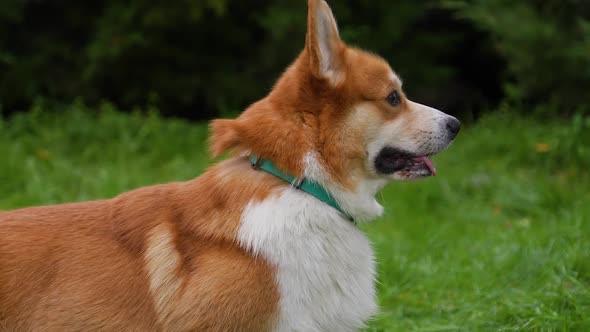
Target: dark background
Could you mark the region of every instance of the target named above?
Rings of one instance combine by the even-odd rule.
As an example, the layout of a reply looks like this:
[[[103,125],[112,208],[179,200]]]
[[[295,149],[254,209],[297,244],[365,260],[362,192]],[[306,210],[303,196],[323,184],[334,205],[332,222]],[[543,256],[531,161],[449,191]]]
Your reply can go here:
[[[91,106],[106,100],[125,110],[150,107],[157,108],[161,114],[198,120],[238,113],[251,103],[265,95],[283,69],[295,58],[303,46],[306,26],[306,0],[207,0],[147,1],[3,0],[0,4],[0,116],[27,110],[37,99],[64,104],[79,98]],[[559,116],[589,112],[590,80],[590,0],[467,0],[451,1],[331,0],[330,4],[337,18],[343,40],[384,56],[404,80],[406,91],[412,99],[440,108],[465,120],[475,119],[483,112],[514,104],[520,112],[539,112]]]

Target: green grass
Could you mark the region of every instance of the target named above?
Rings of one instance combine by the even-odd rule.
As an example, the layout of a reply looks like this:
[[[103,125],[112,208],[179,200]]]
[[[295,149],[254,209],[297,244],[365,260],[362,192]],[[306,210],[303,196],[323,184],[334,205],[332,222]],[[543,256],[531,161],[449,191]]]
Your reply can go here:
[[[374,243],[379,263],[379,296],[383,311],[370,325],[369,331],[590,331],[590,146],[590,122],[581,118],[565,121],[548,121],[544,119],[527,119],[502,113],[486,118],[461,133],[453,146],[435,159],[440,176],[412,183],[392,183],[377,197],[386,207],[385,217],[363,227]],[[191,124],[176,120],[163,120],[155,115],[125,115],[114,112],[108,105],[93,113],[78,111],[84,106],[76,105],[57,115],[36,111],[0,121],[0,205],[0,209],[110,197],[127,190],[145,185],[193,178],[200,174],[210,162],[206,148],[207,130],[205,124]]]

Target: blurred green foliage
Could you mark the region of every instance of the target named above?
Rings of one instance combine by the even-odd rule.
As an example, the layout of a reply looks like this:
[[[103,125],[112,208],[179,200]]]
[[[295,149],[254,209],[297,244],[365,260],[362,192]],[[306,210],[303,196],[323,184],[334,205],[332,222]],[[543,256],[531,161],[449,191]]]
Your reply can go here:
[[[0,3],[0,99],[5,113],[27,108],[37,95],[68,102],[80,95],[87,103],[98,104],[103,99],[113,101],[124,109],[148,105],[157,106],[163,114],[200,118],[207,118],[230,112],[239,112],[250,103],[265,95],[278,76],[303,48],[306,28],[306,0],[256,1],[218,0],[170,2],[138,0],[123,2],[109,0],[97,3],[50,0],[27,1],[11,0]],[[495,98],[493,88],[483,87],[494,79],[479,80],[457,69],[457,55],[466,37],[479,40],[473,28],[466,28],[447,11],[441,10],[434,1],[400,1],[393,6],[389,0],[372,1],[330,1],[346,41],[383,55],[404,78],[411,95],[422,101],[435,103],[450,110],[475,107]],[[450,93],[441,87],[453,88],[454,93]],[[492,98],[485,94],[479,91],[491,91]],[[480,52],[476,46],[470,52]],[[473,57],[479,61],[486,56]]]
[[[509,78],[503,86],[509,100],[531,104],[544,104],[543,108],[544,112],[557,112],[568,115],[580,112],[590,112],[590,22],[590,2],[583,0],[535,0],[521,1],[499,0],[453,0],[444,2],[448,8],[456,10],[460,16],[467,19],[492,35],[497,52],[506,60]]]
[[[112,101],[125,110],[135,107],[156,106],[163,114],[202,119],[238,112],[265,94],[281,72],[297,55],[303,47],[306,25],[306,0],[262,1],[214,0],[165,2],[144,0],[88,2],[60,0],[5,0],[0,3],[0,114],[29,109],[33,100],[39,96],[67,102],[81,96],[87,103],[97,105],[103,100]],[[568,113],[586,109],[583,100],[590,85],[590,28],[586,0],[548,1],[466,0],[386,1],[332,1],[331,5],[339,22],[343,38],[348,42],[384,56],[403,78],[410,97],[465,117],[499,103],[505,94],[509,101],[524,104],[523,110],[550,101],[558,112]]]

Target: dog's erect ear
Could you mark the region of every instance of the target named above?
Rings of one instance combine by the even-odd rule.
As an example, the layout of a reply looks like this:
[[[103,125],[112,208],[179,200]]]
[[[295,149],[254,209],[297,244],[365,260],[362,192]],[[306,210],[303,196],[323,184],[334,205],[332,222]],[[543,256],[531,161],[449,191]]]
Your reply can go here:
[[[343,56],[343,44],[339,36],[338,28],[335,19],[329,6],[324,0],[308,0],[308,28],[306,40],[306,50],[309,56],[311,70],[314,75],[321,79],[326,79],[335,85],[339,83],[343,77],[344,73]]]

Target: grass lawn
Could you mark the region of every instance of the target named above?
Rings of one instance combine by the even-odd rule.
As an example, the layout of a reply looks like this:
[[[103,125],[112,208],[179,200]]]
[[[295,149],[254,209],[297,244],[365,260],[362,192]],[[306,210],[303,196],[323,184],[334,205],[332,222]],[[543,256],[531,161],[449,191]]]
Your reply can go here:
[[[499,112],[462,131],[453,147],[434,159],[439,172],[438,177],[411,183],[392,183],[377,197],[386,207],[385,217],[362,227],[373,241],[379,264],[379,295],[382,311],[369,326],[368,331],[590,331],[590,146],[590,122],[582,119],[555,121],[528,119]],[[105,106],[98,112],[80,112],[81,106],[73,106],[57,115],[38,111],[0,121],[0,209],[111,197],[130,189],[150,184],[189,179],[198,176],[210,162],[206,148],[207,128],[205,124],[192,124],[175,120],[162,120],[158,116],[122,115]]]

